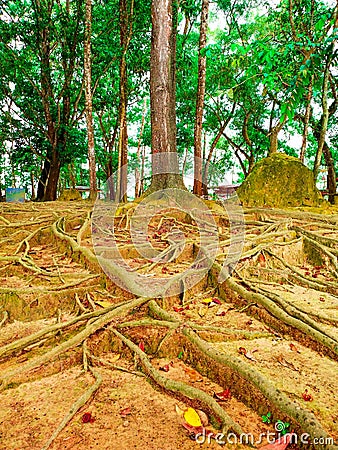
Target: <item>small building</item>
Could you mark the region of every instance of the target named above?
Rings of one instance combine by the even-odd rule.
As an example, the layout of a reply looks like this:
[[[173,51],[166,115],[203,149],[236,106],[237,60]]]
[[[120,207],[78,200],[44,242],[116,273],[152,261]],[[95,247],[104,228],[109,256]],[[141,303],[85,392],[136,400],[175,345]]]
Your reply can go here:
[[[233,184],[229,185],[222,185],[214,187],[213,188],[214,193],[220,198],[226,199],[232,196],[236,191],[240,184]]]

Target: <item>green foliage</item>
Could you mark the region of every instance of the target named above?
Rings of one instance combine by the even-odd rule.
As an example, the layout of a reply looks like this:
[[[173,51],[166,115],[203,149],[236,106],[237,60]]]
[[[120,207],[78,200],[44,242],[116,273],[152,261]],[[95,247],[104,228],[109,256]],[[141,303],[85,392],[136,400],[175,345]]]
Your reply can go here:
[[[281,0],[277,5],[261,0],[219,0],[211,6],[207,47],[201,52],[207,61],[207,72],[203,127],[206,157],[215,138],[227,123],[217,144],[210,171],[210,184],[216,184],[224,178],[224,173],[240,163],[239,179],[243,179],[256,161],[269,153],[271,129],[280,124],[279,148],[290,156],[299,156],[299,149],[294,142],[303,133],[305,108],[310,84],[312,89],[311,108],[312,112],[311,123],[319,123],[321,118],[323,73],[327,63],[334,69],[337,65],[337,53],[334,49],[338,34],[334,26],[334,6],[325,0],[300,0],[294,2],[290,17],[289,0]],[[61,184],[68,184],[72,171],[78,183],[87,184],[88,176],[85,166],[87,158],[83,79],[84,4],[81,0],[42,2],[8,0],[2,3],[2,19],[0,23],[0,102],[3,113],[0,117],[0,162],[2,185],[17,181],[29,186],[31,173],[38,180],[44,161],[49,157],[55,137],[61,165]],[[92,68],[94,128],[99,180],[104,181],[109,171],[117,169],[117,151],[119,107],[119,64],[122,54],[120,39],[119,4],[118,0],[93,0],[92,35]],[[127,113],[131,171],[138,163],[134,155],[138,145],[149,147],[151,142],[149,83],[151,29],[150,0],[134,3],[131,38],[126,56],[128,75],[128,109]],[[188,150],[188,170],[192,163],[197,86],[200,1],[184,0],[178,3],[177,67],[176,81],[177,146],[181,161]],[[336,163],[337,159],[338,137],[336,110],[332,108],[327,137]],[[310,125],[307,148],[307,163],[312,164],[318,143]],[[337,100],[337,83],[332,75],[328,94],[329,106]],[[47,109],[56,128],[56,136],[50,137]]]

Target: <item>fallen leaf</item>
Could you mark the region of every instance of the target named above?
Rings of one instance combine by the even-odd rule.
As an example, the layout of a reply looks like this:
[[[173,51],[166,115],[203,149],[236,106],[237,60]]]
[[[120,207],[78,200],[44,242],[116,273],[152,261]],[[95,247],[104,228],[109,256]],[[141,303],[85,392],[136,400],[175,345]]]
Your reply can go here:
[[[204,411],[200,410],[196,410],[196,411],[200,418],[203,426],[205,427],[209,424],[209,420],[207,415]]]
[[[190,407],[185,411],[183,416],[187,424],[193,427],[202,427],[202,423],[200,418],[198,414],[195,409],[194,409]]]
[[[217,304],[220,305],[223,303],[216,297],[213,297],[212,300],[212,302]]]
[[[193,434],[194,436],[199,433],[204,434],[204,427],[202,426],[192,426],[189,424],[185,422],[183,422],[182,425],[185,429],[189,431],[189,433]]]
[[[170,368],[168,364],[166,365],[165,365],[159,368],[159,370],[166,372],[170,372],[169,371]]]
[[[121,418],[125,418],[129,415],[132,413],[130,412],[132,412],[130,407],[127,407],[120,411],[120,414]]]
[[[324,297],[320,297],[319,299],[321,302],[325,302],[325,298]]]
[[[257,359],[254,357],[253,352],[254,351],[247,351],[244,356],[248,359],[252,360],[253,361],[257,362]]]
[[[112,305],[113,304],[107,301],[103,301],[95,300],[95,304],[97,304],[102,307],[105,308],[111,307]]]
[[[313,401],[313,398],[311,394],[309,394],[307,389],[305,389],[304,394],[303,392],[302,396],[305,402],[306,401]]]
[[[285,450],[288,446],[291,440],[293,433],[289,433],[284,436],[282,436],[273,443],[265,445],[259,448],[261,450]]]
[[[145,349],[144,342],[142,339],[139,343],[139,348],[144,352]]]
[[[295,371],[299,372],[300,370],[298,368],[294,366],[294,364],[286,360],[283,355],[277,355],[276,358],[277,362],[283,366]]]
[[[290,349],[295,352],[300,353],[301,353],[296,346],[292,343],[290,343]]]
[[[250,351],[251,350],[247,350],[243,347],[239,347],[238,351],[239,353],[244,355],[247,358],[253,361],[257,361],[258,360],[254,357],[253,352],[257,351],[257,349]]]
[[[216,393],[215,391],[214,395],[216,398],[222,401],[229,400],[231,397],[231,392],[229,388],[228,388],[223,391],[219,393]]]
[[[192,369],[189,367],[184,367],[184,372],[189,376],[190,380],[195,382],[204,380],[203,379],[202,376],[198,372],[193,369]]]
[[[178,359],[182,359],[183,357],[183,351],[180,351],[177,357]]]
[[[95,418],[93,418],[91,413],[89,412],[87,412],[83,414],[82,419],[82,423],[93,423],[95,420]]]
[[[213,300],[212,298],[204,298],[206,299],[202,299],[202,303],[207,304],[211,303]]]
[[[208,306],[206,305],[202,306],[199,309],[198,313],[200,317],[204,317],[208,311]]]
[[[176,412],[179,416],[183,416],[184,414],[184,410],[183,410],[177,405],[175,405],[175,408]]]
[[[109,357],[109,362],[112,363],[113,363],[120,359],[121,355],[119,354],[114,354]]]

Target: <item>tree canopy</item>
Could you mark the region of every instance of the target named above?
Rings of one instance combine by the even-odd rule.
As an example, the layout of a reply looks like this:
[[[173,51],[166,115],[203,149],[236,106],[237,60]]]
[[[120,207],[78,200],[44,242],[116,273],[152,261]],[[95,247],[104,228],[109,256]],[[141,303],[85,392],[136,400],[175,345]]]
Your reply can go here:
[[[151,173],[149,155],[154,144],[154,129],[149,126],[154,103],[150,103],[151,91],[157,87],[150,83],[151,60],[155,71],[158,66],[151,57],[151,5],[149,1],[117,0],[27,0],[20,2],[9,0],[1,2],[0,43],[0,103],[1,187],[24,186],[31,197],[40,200],[54,200],[62,188],[89,184],[88,149],[93,148],[94,164],[99,185],[111,176],[110,197],[115,199],[115,191],[124,191],[128,175],[135,175],[138,180],[137,196],[149,185]],[[283,0],[274,2],[219,0],[209,5],[209,1],[170,1],[172,28],[170,46],[172,57],[169,82],[173,91],[171,108],[176,132],[167,139],[167,145],[178,153],[181,174],[189,173],[200,179],[195,190],[198,195],[206,194],[208,187],[224,183],[225,172],[232,171],[232,182],[239,182],[249,175],[255,162],[268,155],[280,151],[299,158],[312,170],[316,180],[321,168],[328,171],[328,189],[335,193],[337,157],[336,145],[337,83],[337,4],[332,0]],[[92,116],[93,131],[88,134],[88,120]],[[91,17],[85,13],[90,3]],[[120,168],[119,176],[111,177]],[[159,3],[153,0],[153,8]]]

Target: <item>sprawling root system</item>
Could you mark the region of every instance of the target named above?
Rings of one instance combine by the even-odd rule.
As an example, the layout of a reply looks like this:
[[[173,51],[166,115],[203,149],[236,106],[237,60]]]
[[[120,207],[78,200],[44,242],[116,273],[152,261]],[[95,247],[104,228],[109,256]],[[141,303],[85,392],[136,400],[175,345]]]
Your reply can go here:
[[[118,286],[103,272],[93,250],[91,235],[91,205],[84,202],[57,202],[48,204],[1,205],[0,226],[0,384],[0,449],[137,448],[199,448],[189,437],[174,409],[174,402],[204,411],[215,430],[238,437],[250,432],[258,443],[261,433],[274,432],[276,422],[288,423],[297,436],[309,435],[307,442],[294,444],[289,448],[335,449],[338,437],[337,380],[338,334],[338,234],[337,215],[295,210],[245,210],[245,242],[241,256],[231,276],[220,282],[220,278],[230,241],[229,218],[220,206],[210,204],[219,232],[218,253],[210,269],[194,287],[176,295],[154,298],[138,297]],[[131,238],[129,226],[133,205],[117,210],[114,239],[118,242],[119,254],[136,273],[168,278],[168,293],[171,279],[191,266],[200,248],[198,226],[188,216],[163,212],[148,223],[149,242],[168,256],[161,262],[151,262],[140,255]],[[169,252],[171,227],[179,228],[185,235],[187,244],[184,249]],[[81,419],[88,409],[96,414],[96,423],[84,424]],[[213,394],[229,389],[229,398],[221,401]],[[95,427],[100,419],[110,427]],[[149,427],[140,426],[140,413]],[[131,439],[136,430],[140,433],[138,441]],[[219,448],[213,439],[207,448]],[[107,229],[107,254],[111,237]],[[261,420],[269,414],[270,420]]]

